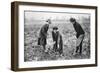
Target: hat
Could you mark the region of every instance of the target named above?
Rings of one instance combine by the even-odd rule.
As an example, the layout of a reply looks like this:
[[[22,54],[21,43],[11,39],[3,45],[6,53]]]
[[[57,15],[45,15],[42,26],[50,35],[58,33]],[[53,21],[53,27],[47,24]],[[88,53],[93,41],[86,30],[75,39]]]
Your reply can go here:
[[[51,21],[52,20],[48,19],[45,21],[48,22],[50,25],[51,23]]]
[[[70,22],[75,22],[77,20],[74,18],[70,18]]]
[[[47,19],[46,22],[50,22],[50,19]]]
[[[53,27],[53,30],[58,30],[58,27]]]

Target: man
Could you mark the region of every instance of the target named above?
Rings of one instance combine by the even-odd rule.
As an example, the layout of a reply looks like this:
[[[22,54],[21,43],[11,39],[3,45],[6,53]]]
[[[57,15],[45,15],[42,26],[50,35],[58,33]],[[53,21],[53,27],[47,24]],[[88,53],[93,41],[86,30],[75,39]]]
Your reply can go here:
[[[47,42],[46,43],[47,36],[47,32],[49,28],[49,24],[51,24],[51,20],[49,18],[47,21],[46,19],[46,24],[42,26],[41,30],[40,31],[38,41],[38,45],[41,45],[44,49],[45,50],[46,50],[46,46]]]
[[[75,18],[70,18],[70,22],[72,23],[74,28],[76,32],[77,41],[76,44],[76,50],[74,54],[78,52],[79,51],[80,56],[82,53],[82,44],[84,37],[85,33],[83,29],[79,23],[77,22]]]
[[[61,34],[59,32],[57,27],[53,27],[52,36],[54,44],[53,48],[55,52],[59,52],[59,54],[62,54],[63,52],[63,43]]]

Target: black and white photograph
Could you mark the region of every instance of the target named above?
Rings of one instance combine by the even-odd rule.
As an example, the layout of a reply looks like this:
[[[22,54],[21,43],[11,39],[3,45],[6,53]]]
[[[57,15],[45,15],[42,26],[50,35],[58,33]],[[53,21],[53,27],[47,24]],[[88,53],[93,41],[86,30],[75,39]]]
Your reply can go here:
[[[12,60],[11,64],[12,66],[12,70],[18,71],[31,70],[35,70],[54,69],[65,68],[84,67],[88,67],[97,66],[97,7],[93,6],[72,5],[62,4],[57,4],[41,3],[21,2],[16,2],[12,3],[12,52],[11,50],[12,56]]]
[[[24,60],[25,62],[30,61],[40,61],[57,60],[65,60],[82,59],[89,59],[90,57],[90,50],[91,52],[90,45],[91,45],[90,42],[91,41],[90,38],[90,20],[91,15],[88,13],[81,13],[63,12],[59,12],[41,11],[24,11]]]

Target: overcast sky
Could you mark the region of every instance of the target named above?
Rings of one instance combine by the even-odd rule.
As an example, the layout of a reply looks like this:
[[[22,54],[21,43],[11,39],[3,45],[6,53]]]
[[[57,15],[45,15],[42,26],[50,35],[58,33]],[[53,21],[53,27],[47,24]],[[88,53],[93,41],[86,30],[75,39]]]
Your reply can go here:
[[[29,11],[25,11],[25,19],[32,20],[45,20],[49,18],[52,19],[70,19],[68,18],[73,17],[77,19],[77,18],[86,17],[84,18],[89,18],[90,14],[86,14],[72,13],[67,12],[65,13],[58,13],[54,12],[56,13],[52,12],[39,12]]]

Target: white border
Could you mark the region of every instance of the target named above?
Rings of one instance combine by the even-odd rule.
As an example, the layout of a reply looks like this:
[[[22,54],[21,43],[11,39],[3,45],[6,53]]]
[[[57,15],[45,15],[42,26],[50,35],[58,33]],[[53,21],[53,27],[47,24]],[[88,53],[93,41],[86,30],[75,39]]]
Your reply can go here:
[[[91,9],[81,9],[77,8],[79,9],[75,8],[62,8],[58,7],[60,8],[54,7],[48,7],[34,6],[29,6],[25,5],[27,6],[21,5],[19,5],[19,56],[18,54],[19,60],[19,68],[28,68],[33,67],[31,68],[38,67],[42,67],[55,66],[70,65],[76,65],[91,64],[95,64],[95,30],[94,32],[95,28],[95,10]],[[91,15],[91,58],[89,59],[73,60],[68,60],[54,61],[44,61],[36,62],[38,61],[28,62],[24,62],[24,10],[28,10],[43,11],[47,11],[62,12],[66,12],[81,13],[90,13]]]

